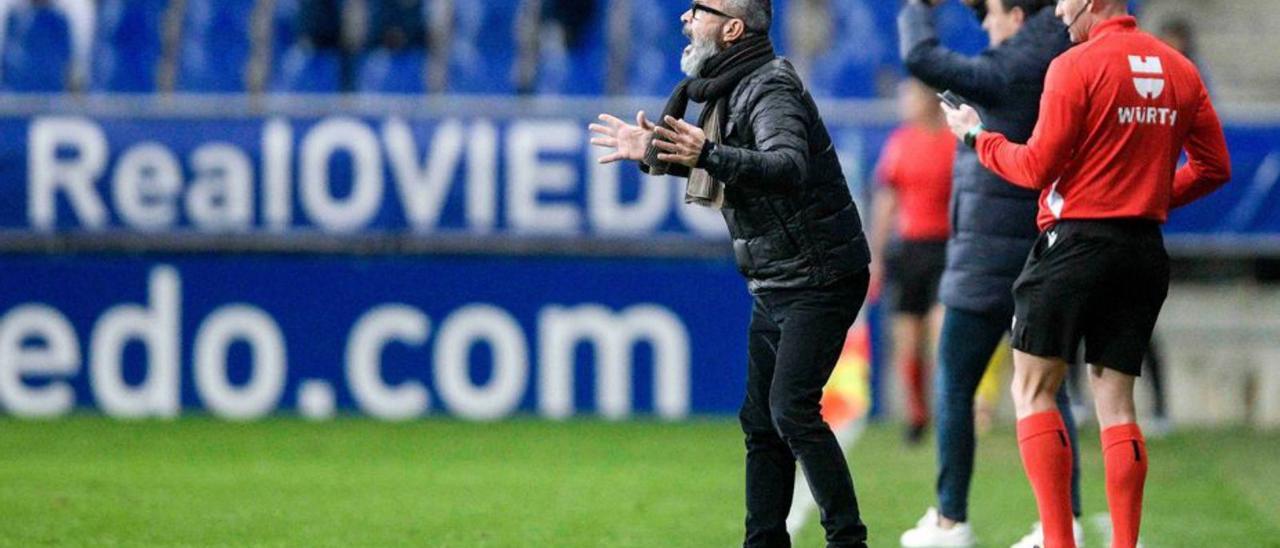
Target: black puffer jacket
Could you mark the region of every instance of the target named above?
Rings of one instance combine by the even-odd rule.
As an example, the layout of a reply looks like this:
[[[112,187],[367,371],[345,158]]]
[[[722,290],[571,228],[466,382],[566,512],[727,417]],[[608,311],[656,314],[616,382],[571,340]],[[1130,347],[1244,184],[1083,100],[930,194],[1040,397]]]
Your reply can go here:
[[[1018,33],[1000,45],[977,56],[965,56],[943,48],[934,30],[933,9],[916,2],[909,2],[899,16],[902,55],[909,73],[934,88],[953,90],[976,108],[988,129],[1006,135],[1011,141],[1025,143],[1036,125],[1045,74],[1051,61],[1071,45],[1064,25],[1054,17],[1052,8],[1044,8],[1028,19]],[[939,297],[945,306],[974,312],[1010,316],[1013,308],[1011,289],[1039,232],[1035,223],[1039,193],[1013,186],[981,166],[974,151],[961,144],[955,157],[950,215],[952,227],[948,245],[946,269],[941,282]]]
[[[721,141],[706,158],[705,170],[726,185],[723,213],[732,237],[736,261],[752,292],[788,288],[822,287],[868,267],[870,255],[857,208],[853,203],[832,142],[814,102],[791,64],[780,57],[747,76],[739,83],[728,99],[728,118]]]

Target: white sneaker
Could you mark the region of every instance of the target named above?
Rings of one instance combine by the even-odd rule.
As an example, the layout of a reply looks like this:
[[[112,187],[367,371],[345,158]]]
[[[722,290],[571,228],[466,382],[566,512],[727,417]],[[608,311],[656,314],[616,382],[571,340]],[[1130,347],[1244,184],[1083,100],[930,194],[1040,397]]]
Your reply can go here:
[[[958,523],[950,528],[942,528],[939,523],[939,516],[935,508],[930,507],[922,518],[917,522],[916,527],[903,533],[900,539],[901,546],[905,548],[967,548],[976,545],[976,540],[968,523]]]
[[[1155,417],[1142,425],[1142,431],[1145,437],[1149,439],[1161,439],[1169,436],[1173,430],[1173,426],[1171,422],[1168,418]]]
[[[1011,548],[1042,548],[1044,545],[1044,534],[1041,522],[1036,522],[1033,527],[1032,531],[1018,542],[1014,544]],[[1084,532],[1080,523],[1077,519],[1073,519],[1073,533],[1075,540],[1076,548],[1082,548],[1085,546],[1084,541]]]
[[[1104,513],[1100,513],[1093,516],[1093,523],[1096,528],[1106,540],[1106,545],[1109,546],[1112,544],[1112,526],[1109,514]],[[1144,548],[1140,537],[1134,548]]]

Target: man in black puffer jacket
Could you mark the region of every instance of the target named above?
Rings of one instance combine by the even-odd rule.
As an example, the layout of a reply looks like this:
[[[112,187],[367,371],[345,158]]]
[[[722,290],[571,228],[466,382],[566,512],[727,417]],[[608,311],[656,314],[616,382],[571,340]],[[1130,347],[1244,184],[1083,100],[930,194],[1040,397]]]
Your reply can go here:
[[[770,0],[698,0],[681,18],[691,43],[682,56],[682,67],[690,77],[675,89],[659,127],[638,114],[636,126],[603,114],[604,125],[592,124],[593,144],[614,150],[600,161],[635,160],[650,174],[668,173],[689,178],[687,200],[721,209],[731,234],[736,261],[754,298],[749,334],[747,392],[739,417],[747,443],[746,546],[790,546],[786,522],[791,503],[798,460],[820,507],[828,546],[865,546],[866,537],[847,464],[836,439],[820,415],[820,396],[840,353],[847,331],[861,308],[868,287],[869,250],[833,146],[815,104],[789,62],[775,56],[767,35],[771,22]],[[697,126],[683,120],[688,100],[705,104]]]
[[[937,355],[938,372],[936,414],[938,449],[937,509],[930,508],[916,526],[901,536],[903,547],[971,546],[975,539],[968,523],[967,506],[975,449],[973,398],[993,353],[1010,326],[1013,310],[1012,287],[1038,234],[1036,223],[1038,193],[1013,187],[980,165],[974,150],[960,145],[955,158],[947,262],[938,295],[945,308]],[[1051,61],[1071,46],[1065,26],[1054,17],[1054,0],[965,0],[977,9],[992,45],[978,56],[961,55],[943,48],[935,32],[933,6],[940,0],[909,0],[899,16],[902,55],[909,73],[930,86],[953,91],[978,110],[986,122],[1018,143],[1027,141],[1037,121],[1045,74]],[[1064,389],[1057,397],[1075,449],[1075,431]],[[1072,480],[1073,508],[1079,517],[1078,466]],[[1038,527],[1016,546],[1043,544]]]

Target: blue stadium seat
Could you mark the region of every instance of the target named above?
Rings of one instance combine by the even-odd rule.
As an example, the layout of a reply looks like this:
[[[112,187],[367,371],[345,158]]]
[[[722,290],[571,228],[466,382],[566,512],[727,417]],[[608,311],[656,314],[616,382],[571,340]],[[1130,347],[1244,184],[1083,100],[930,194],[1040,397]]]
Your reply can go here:
[[[584,31],[575,44],[569,44],[567,48],[543,47],[539,55],[539,74],[534,90],[540,94],[575,95],[599,95],[603,93],[606,75],[606,66],[608,53],[604,30],[607,10],[601,1],[601,6],[596,9],[587,23]]]
[[[356,91],[370,93],[407,94],[425,94],[425,71],[426,55],[424,51],[419,49],[396,50],[376,49],[367,54],[360,64],[360,69],[356,84]]]
[[[299,0],[277,0],[272,18],[272,47],[277,66],[285,56],[297,43],[299,39],[299,28],[298,24],[299,8]]]
[[[368,26],[365,42],[369,48],[415,49],[426,47],[426,14],[423,0],[383,0],[368,2]],[[390,31],[400,36],[404,41],[395,43],[384,42],[384,35]]]
[[[581,48],[543,55],[536,90],[538,94],[571,95],[601,95],[605,90],[607,49],[601,46],[599,47]]]
[[[688,9],[689,3],[682,0],[633,1],[630,33],[632,37],[632,48],[627,62],[628,92],[636,95],[666,96],[684,76],[680,68],[680,55],[689,40],[682,34],[681,14]]]
[[[277,0],[273,17],[274,42],[273,46],[276,52],[280,53],[297,43],[306,43],[317,48],[340,48],[343,44],[343,22],[345,0]],[[378,4],[389,0],[380,0],[372,4]]]
[[[68,21],[62,13],[50,7],[15,8],[9,13],[2,64],[3,88],[13,92],[44,93],[65,91],[72,53],[70,31]]]
[[[809,85],[815,96],[860,97],[873,97],[877,95],[877,79],[885,60],[898,57],[896,43],[882,31],[883,26],[873,5],[898,4],[877,0],[835,0],[831,3],[835,37],[858,37],[834,40],[829,50],[814,59]]]
[[[780,55],[784,56],[788,55],[788,42],[786,38],[787,25],[785,19],[787,18],[790,6],[789,0],[772,0],[773,20],[770,37],[775,47],[775,51]]]
[[[161,32],[162,21],[169,4],[168,0],[102,0],[98,12],[98,27],[95,39],[90,89],[94,91],[137,93],[150,93],[156,90],[156,68],[163,52]]]
[[[516,48],[514,36],[514,26],[519,0],[490,0],[482,1],[470,0],[455,3],[454,9],[455,25],[448,72],[448,90],[455,93],[511,94],[514,90],[511,74]]]
[[[187,0],[184,28],[176,88],[181,91],[212,93],[236,93],[246,91],[245,72],[251,49],[249,33],[251,15],[255,0]]]
[[[332,50],[319,50],[303,45],[296,45],[284,53],[273,74],[270,90],[274,92],[303,93],[338,93],[341,88],[341,79],[342,61],[339,53]]]

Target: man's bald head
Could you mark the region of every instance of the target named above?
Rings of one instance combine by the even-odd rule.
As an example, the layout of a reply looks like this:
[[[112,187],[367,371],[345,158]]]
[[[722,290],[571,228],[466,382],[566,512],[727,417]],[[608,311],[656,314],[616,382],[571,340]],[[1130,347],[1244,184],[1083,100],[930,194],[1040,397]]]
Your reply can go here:
[[[1089,34],[1092,29],[1097,23],[1110,18],[1127,14],[1127,0],[1059,0],[1054,14],[1067,26],[1072,42],[1078,43],[1088,40]]]

